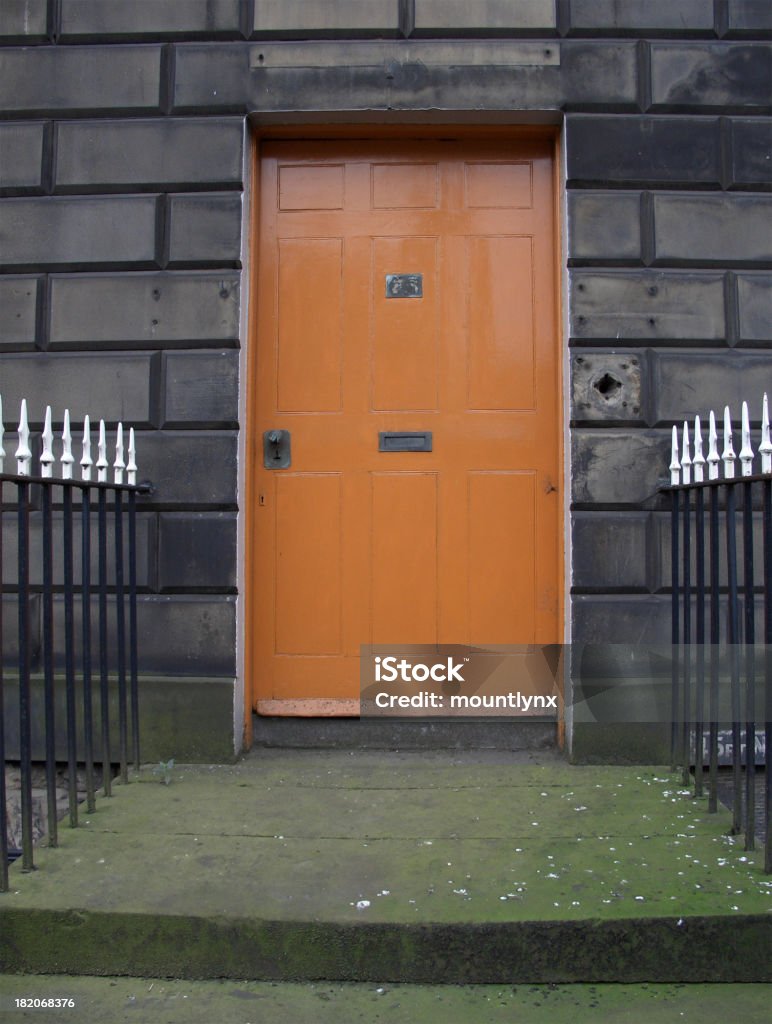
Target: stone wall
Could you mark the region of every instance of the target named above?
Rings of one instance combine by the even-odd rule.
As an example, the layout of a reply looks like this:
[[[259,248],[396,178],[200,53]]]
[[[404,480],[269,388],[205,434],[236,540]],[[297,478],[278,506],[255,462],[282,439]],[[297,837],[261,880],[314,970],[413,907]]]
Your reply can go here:
[[[388,121],[562,123],[567,179],[572,471],[573,635],[580,640],[666,638],[670,602],[663,573],[666,524],[648,502],[665,470],[668,430],[674,421],[728,400],[751,399],[758,419],[762,384],[770,385],[772,249],[772,6],[765,0],[247,0],[0,0],[0,387],[8,421],[26,394],[35,430],[41,430],[44,402],[136,425],[142,476],[155,481],[156,495],[142,503],[142,670],[223,680],[221,701],[231,701],[236,673],[236,534],[242,324],[246,122]]]

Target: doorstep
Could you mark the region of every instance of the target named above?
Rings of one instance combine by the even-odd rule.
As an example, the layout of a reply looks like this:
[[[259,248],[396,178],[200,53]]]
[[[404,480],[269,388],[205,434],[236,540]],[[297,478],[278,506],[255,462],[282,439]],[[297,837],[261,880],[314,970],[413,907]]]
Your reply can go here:
[[[694,800],[667,769],[569,765],[550,752],[259,750],[232,765],[177,766],[167,786],[148,766],[130,785],[117,786],[77,830],[60,829],[60,848],[36,850],[36,871],[24,875],[18,862],[11,868],[11,891],[0,895],[0,970],[28,973],[103,974],[285,981],[410,982],[421,984],[619,982],[767,982],[772,880],[762,874],[763,852],[744,853],[741,838],[728,836],[730,813],[707,814],[705,800]]]

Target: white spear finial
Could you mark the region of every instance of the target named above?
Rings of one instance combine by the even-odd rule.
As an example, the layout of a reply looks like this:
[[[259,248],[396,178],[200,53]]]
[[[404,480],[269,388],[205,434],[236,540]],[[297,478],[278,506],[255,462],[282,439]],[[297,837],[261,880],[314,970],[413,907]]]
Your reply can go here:
[[[683,438],[681,460],[681,464],[684,484],[689,484],[691,481],[691,469],[692,461],[690,455],[690,444],[688,422],[684,420],[683,429]]]
[[[127,473],[127,481],[129,485],[136,486],[137,478],[136,449],[134,427],[129,429],[129,439]]]
[[[16,451],[17,467],[17,473],[21,476],[26,476],[30,475],[32,453],[30,447],[30,435],[26,399],[22,399],[20,413],[20,419],[18,429],[18,446]]]
[[[72,439],[69,410],[65,409],[64,414],[62,438],[63,448],[61,459],[63,479],[68,480],[72,479],[74,457],[72,451]]]
[[[694,476],[695,482],[699,483],[704,481],[704,467],[706,461],[703,452],[703,443],[700,416],[696,414],[694,426],[694,453],[693,460]]]
[[[107,450],[104,419],[101,419],[99,426],[98,449],[98,456],[96,464],[97,468],[97,478],[98,482],[107,482],[107,476],[108,465],[107,456]]]
[[[93,461],[91,454],[91,437],[90,418],[87,413],[84,419],[82,445],[82,456],[80,461],[81,469],[81,477],[83,481],[91,481]]]
[[[735,477],[735,454],[732,441],[732,428],[729,407],[725,405],[724,416],[724,445],[722,453],[722,457],[724,464],[724,475],[727,480]]]
[[[3,445],[4,429],[2,413],[2,399],[0,395],[0,473],[4,472],[4,464],[5,450]]]
[[[707,458],[709,470],[709,480],[715,480],[719,478],[719,472],[720,456],[718,452],[718,439],[715,415],[711,409],[709,416],[709,452]]]
[[[44,428],[42,434],[42,450],[40,458],[41,468],[41,474],[43,478],[52,478],[53,464],[55,460],[53,448],[52,414],[50,404],[46,409],[44,423]]]
[[[745,477],[752,475],[754,454],[751,442],[751,436],[747,401],[742,403],[742,446],[739,455],[741,466],[741,475]]]
[[[768,400],[767,394],[765,393],[763,399],[762,434],[759,450],[761,457],[761,470],[762,474],[772,473],[772,442],[770,439],[770,424]]]
[[[116,448],[115,447],[116,456],[113,464],[114,472],[114,484],[122,484],[123,480],[125,465],[124,454],[123,425],[119,422],[117,427]]]
[[[671,461],[669,466],[671,477],[671,486],[677,486],[680,482],[680,464],[678,455],[679,451],[678,432],[675,424],[672,429],[671,454]]]

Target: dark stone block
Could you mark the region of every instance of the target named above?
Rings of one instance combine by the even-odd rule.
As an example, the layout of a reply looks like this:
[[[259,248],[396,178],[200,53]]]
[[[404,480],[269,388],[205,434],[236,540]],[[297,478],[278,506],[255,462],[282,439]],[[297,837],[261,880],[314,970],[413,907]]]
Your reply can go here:
[[[43,191],[43,162],[45,125],[41,123],[8,123],[0,126],[0,195],[15,193],[33,194]]]
[[[152,596],[140,595],[137,606],[138,652],[138,670],[144,674],[166,674],[178,676],[235,676],[236,639],[235,634],[235,598],[215,595],[182,595]],[[64,606],[62,598],[58,595],[54,603],[54,627],[58,636],[63,635]],[[112,666],[116,648],[115,614],[112,606],[108,633],[108,644]],[[92,630],[92,657],[98,660],[98,631]],[[76,636],[81,634],[81,610],[78,602],[75,609]],[[63,668],[62,652],[58,650],[55,661],[57,669]],[[92,621],[97,623],[97,601],[93,602]]]
[[[51,346],[56,347],[80,347],[84,345],[136,345],[150,348],[180,345],[239,343],[239,274],[164,273],[160,274],[134,273],[119,275],[82,275],[56,276],[51,278]]]
[[[236,598],[223,596],[176,596],[140,599],[138,607],[138,633],[142,638],[139,654],[140,671],[167,673],[174,675],[219,676],[236,676]]]
[[[719,341],[725,338],[724,280],[721,274],[700,274],[677,271],[625,271],[599,272],[574,270],[571,275],[571,336],[577,339],[639,340],[655,344],[689,340]]]
[[[616,351],[590,352],[584,350],[573,356],[571,367],[572,398],[571,417],[574,422],[589,421],[626,425],[643,422],[643,407],[640,356],[635,353],[620,353]]]
[[[224,39],[241,37],[241,12],[242,0],[138,0],[123,0],[106,3],[102,0],[61,0],[61,38],[70,41],[85,40],[96,37],[101,39],[196,38]]]
[[[738,278],[739,320],[739,334],[741,342],[756,343],[761,342],[772,343],[772,274],[740,274]]]
[[[138,479],[153,481],[154,492],[150,500],[154,507],[196,509],[216,508],[232,510],[237,506],[237,438],[235,433],[222,431],[215,433],[185,431],[181,432],[155,432],[137,435],[137,460],[139,467]]]
[[[671,513],[658,513],[653,517],[654,549],[657,556],[655,575],[653,582],[654,588],[663,592],[672,590],[671,535]],[[761,556],[763,549],[763,519],[760,511],[753,514],[753,531],[754,550],[757,559],[755,580],[757,589],[764,577]],[[725,501],[720,495],[720,528],[719,585],[722,589],[728,586],[728,576],[725,555]],[[720,601],[720,611],[722,644],[726,642],[727,600],[723,595]],[[738,551],[742,553],[743,533],[743,511],[736,515],[736,534]],[[696,562],[696,545],[693,533],[691,549],[691,578],[693,582],[697,579]],[[710,500],[706,495],[705,501],[706,515],[706,545],[709,541],[708,511]],[[706,554],[706,571],[708,582],[710,577],[709,548]],[[755,599],[760,613],[763,609],[763,599],[760,595]],[[679,575],[683,576],[683,562],[682,557],[679,564]],[[739,446],[735,435],[735,450],[739,452]],[[763,625],[761,624],[758,636],[763,635]],[[720,440],[719,450],[723,447]]]
[[[154,412],[152,404],[152,376],[155,357],[151,354],[126,355],[107,353],[81,354],[35,354],[6,354],[3,358],[3,397],[7,416],[12,409],[14,416],[23,397],[28,399],[30,426],[42,426],[46,404],[51,404],[55,423],[61,424],[64,408],[69,408],[74,432],[88,413],[93,427],[101,417],[112,423],[122,420],[126,426],[148,426],[152,421]]]
[[[601,192],[584,192],[572,191],[568,197],[569,258],[598,260],[606,262],[639,261],[641,254],[641,218],[639,193]]]
[[[359,0],[353,3],[330,3],[326,0],[256,0],[254,11],[254,37],[279,38],[344,37],[385,37],[398,35],[400,19],[399,0]]]
[[[177,48],[174,89],[175,111],[281,112],[385,110],[417,111],[438,110],[463,111],[533,109],[537,110],[590,109],[609,111],[637,110],[637,43],[627,42],[592,43],[580,41],[538,43],[483,40],[473,42],[438,41],[402,43],[359,42],[355,44],[320,42],[213,45],[185,45]]]
[[[664,433],[610,429],[593,430],[575,429],[572,438],[572,499],[576,506],[601,505],[620,507],[640,504],[654,495],[668,473],[669,457],[669,440]]]
[[[170,353],[164,356],[164,382],[165,398],[163,426],[197,426],[202,428],[220,426],[238,427],[239,369],[238,352],[230,351],[208,353]]]
[[[749,36],[769,38],[772,34],[772,5],[766,0],[731,0],[728,6],[728,21],[727,36]]]
[[[0,109],[10,113],[89,112],[93,111],[152,112],[159,109],[161,78],[161,46],[109,46],[57,47],[7,49],[0,51]]]
[[[22,268],[84,266],[110,267],[125,263],[148,267],[156,264],[156,196],[133,196],[128,197],[29,198],[7,199],[0,201],[0,248],[7,266]]]
[[[757,191],[772,189],[772,120],[755,118],[757,119],[738,119],[731,122],[731,179],[733,187]]]
[[[705,43],[685,45],[654,43],[651,52],[652,106],[656,109],[679,111],[697,110],[704,112],[769,112],[772,108],[772,51],[768,44]]]
[[[579,513],[573,516],[572,565],[574,591],[601,591],[640,592],[649,590],[648,553],[648,536],[650,515],[646,513]]]
[[[570,35],[624,35],[661,36],[712,35],[714,27],[713,0],[570,0]]]
[[[203,589],[235,592],[237,584],[236,564],[237,542],[237,521],[234,513],[162,513],[160,517],[159,554],[159,585],[162,592]]]
[[[709,411],[713,408],[718,420],[723,414],[724,406],[728,404],[735,420],[735,436],[739,440],[741,403],[748,400],[752,419],[760,419],[762,394],[769,381],[770,359],[768,355],[742,355],[736,351],[726,355],[702,354],[698,357],[690,354],[657,352],[651,354],[652,395],[654,406],[654,423],[659,424],[671,424],[700,415],[703,424],[707,424]],[[705,431],[706,447],[707,455],[707,431]],[[739,454],[739,443],[734,449]]]
[[[155,589],[156,518],[154,514],[137,515],[137,585],[140,590]],[[30,517],[30,557],[29,568],[31,585],[41,588],[43,581],[43,524],[40,512],[33,512]],[[18,536],[15,516],[5,515],[3,525],[3,579],[6,581],[17,578]],[[64,580],[63,563],[63,513],[56,511],[53,516],[53,587],[62,588]],[[91,583],[94,587],[98,580],[97,493],[91,492]],[[76,492],[73,554],[77,580],[79,586],[82,560],[81,509],[80,492]],[[109,586],[113,585],[115,578],[115,540],[114,517],[111,511],[108,518],[107,543],[107,567]],[[78,442],[73,452],[80,458],[80,432],[78,432]],[[127,536],[127,517],[124,504],[124,540]],[[54,499],[58,504],[60,493],[58,489]],[[75,477],[80,477],[80,472],[76,469]],[[82,600],[78,594],[76,601]]]
[[[567,119],[566,146],[568,184],[579,182],[597,185],[684,185],[688,187],[698,184],[717,186],[721,183],[719,123],[717,119],[660,118],[624,116],[572,116]]]
[[[512,36],[531,34],[548,34],[554,31],[556,26],[555,0],[531,0],[527,3],[513,3],[508,0],[489,0],[484,4],[474,4],[464,0],[415,0],[415,29],[412,36],[457,36],[461,35]]]
[[[93,191],[95,187],[133,191],[155,189],[188,189],[202,187],[236,187],[242,183],[243,125],[241,119],[167,119],[152,121],[65,122],[57,125],[56,187],[58,191]]]
[[[48,0],[3,0],[0,21],[0,44],[5,45],[16,43],[26,44],[48,40]]]
[[[755,261],[772,261],[772,198],[764,196],[725,195],[653,195],[655,233],[655,254],[657,263],[689,264],[749,264]]]
[[[192,44],[175,47],[175,62],[173,88],[173,108],[176,112],[189,110],[232,112],[244,112],[248,111],[250,44]]]
[[[671,604],[669,596],[631,596],[626,598],[618,595],[610,596],[577,595],[573,602],[573,624],[572,635],[576,644],[604,644],[667,645],[670,641],[670,626]]]
[[[0,281],[0,348],[25,348],[34,346],[37,333],[37,307],[39,290],[41,286],[41,279],[33,277],[2,277]]]
[[[629,110],[638,112],[638,95],[637,44],[624,42],[593,42],[565,41],[560,44],[561,62],[560,103],[563,108],[569,110],[595,110],[606,113]],[[521,101],[516,107],[525,106]]]
[[[169,264],[181,266],[196,264],[227,266],[240,266],[242,205],[240,195],[208,195],[177,195],[170,198]]]

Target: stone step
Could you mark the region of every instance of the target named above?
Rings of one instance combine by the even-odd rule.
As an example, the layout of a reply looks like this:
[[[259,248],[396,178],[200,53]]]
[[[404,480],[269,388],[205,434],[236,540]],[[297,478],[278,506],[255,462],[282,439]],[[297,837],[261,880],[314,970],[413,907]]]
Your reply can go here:
[[[758,983],[771,981],[769,960],[762,954],[772,939],[768,884],[761,851],[745,852],[738,837],[727,836],[730,814],[706,815],[705,800],[695,800],[666,769],[571,766],[555,755],[495,751],[413,752],[262,749],[234,765],[174,766],[168,785],[149,767],[128,785],[118,785],[76,829],[61,829],[59,848],[36,850],[36,871],[24,875],[18,862],[11,869],[11,891],[0,896],[0,970],[25,974],[124,975],[189,979],[223,978],[286,982],[330,981],[387,984]]]
[[[390,718],[323,718],[267,717],[255,715],[253,719],[253,742],[260,747],[313,749],[412,750],[474,750],[545,751],[557,749],[557,726],[554,719],[541,718],[500,720],[492,719],[477,720],[471,719],[457,720]]]

